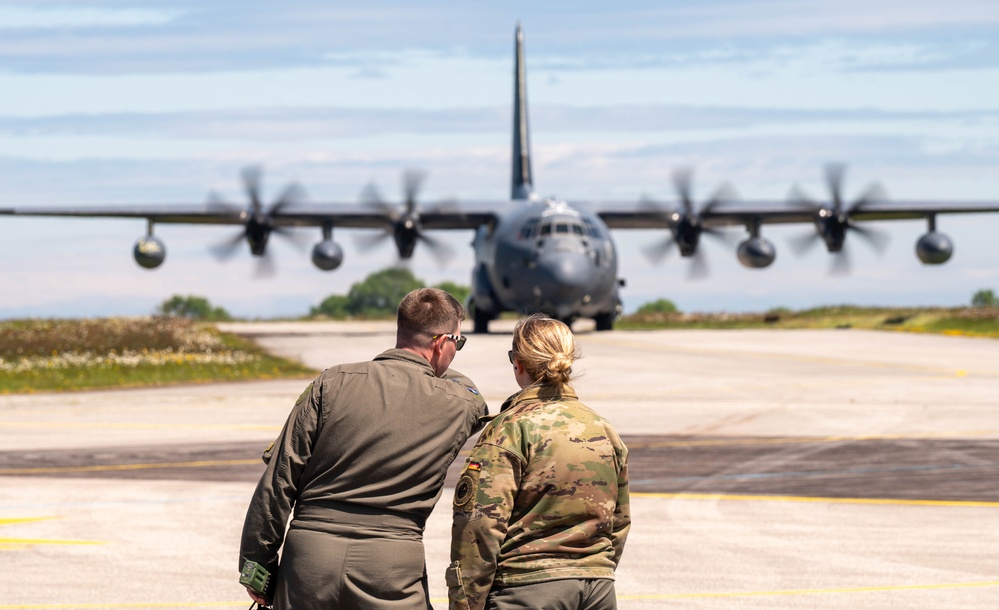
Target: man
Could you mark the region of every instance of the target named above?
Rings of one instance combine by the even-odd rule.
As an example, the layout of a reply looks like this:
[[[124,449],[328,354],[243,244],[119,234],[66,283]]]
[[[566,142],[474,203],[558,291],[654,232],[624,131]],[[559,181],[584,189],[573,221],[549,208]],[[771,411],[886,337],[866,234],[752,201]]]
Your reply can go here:
[[[459,328],[466,312],[450,294],[431,287],[410,292],[398,306],[396,348],[385,351],[370,362],[340,365],[326,370],[301,394],[277,440],[264,452],[266,467],[248,509],[242,535],[239,568],[252,561],[274,574],[278,569],[278,550],[284,546],[273,596],[274,608],[382,608],[422,610],[430,609],[422,536],[425,522],[441,494],[446,470],[468,437],[477,429],[488,408],[470,380],[447,368],[466,341]],[[266,601],[247,586],[250,597],[260,604]]]

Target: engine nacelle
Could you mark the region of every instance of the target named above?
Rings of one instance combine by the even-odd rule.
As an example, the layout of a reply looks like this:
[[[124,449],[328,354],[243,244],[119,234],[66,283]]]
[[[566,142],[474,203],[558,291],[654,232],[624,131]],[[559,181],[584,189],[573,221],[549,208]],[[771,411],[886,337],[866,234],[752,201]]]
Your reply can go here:
[[[741,242],[738,247],[737,252],[737,256],[740,263],[745,266],[751,268],[764,268],[768,266],[775,260],[776,254],[775,246],[770,241],[760,237],[751,237]]]
[[[921,237],[916,244],[916,252],[917,256],[924,264],[933,265],[941,264],[950,259],[953,253],[953,243],[947,235],[936,231],[930,231]]]
[[[341,247],[330,239],[326,239],[316,244],[312,250],[311,259],[314,265],[318,268],[325,271],[333,270],[339,267],[343,260],[343,255]]]
[[[164,262],[166,254],[165,244],[153,235],[146,235],[138,240],[135,244],[133,250],[133,255],[136,262],[142,267],[148,269],[153,269],[159,266]]]

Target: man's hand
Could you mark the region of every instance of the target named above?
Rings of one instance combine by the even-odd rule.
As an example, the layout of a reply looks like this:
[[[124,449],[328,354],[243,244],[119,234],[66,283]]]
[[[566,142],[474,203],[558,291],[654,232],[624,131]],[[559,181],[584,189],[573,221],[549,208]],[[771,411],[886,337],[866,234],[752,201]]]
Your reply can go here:
[[[261,606],[270,606],[269,602],[263,597],[259,594],[250,588],[246,586],[246,590],[248,594],[254,602]]]

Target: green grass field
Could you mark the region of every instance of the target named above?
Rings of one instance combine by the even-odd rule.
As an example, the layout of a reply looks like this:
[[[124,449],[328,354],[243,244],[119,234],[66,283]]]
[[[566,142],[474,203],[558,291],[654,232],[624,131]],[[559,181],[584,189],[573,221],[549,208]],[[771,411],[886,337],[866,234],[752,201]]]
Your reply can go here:
[[[306,378],[318,373],[298,363],[272,356],[245,339],[221,332],[212,326],[178,318],[152,317],[73,320],[20,320],[0,322],[0,394],[77,390],[209,382],[285,378]]]
[[[845,328],[943,334],[959,336],[999,338],[999,308],[876,308],[845,306],[836,306],[811,309],[797,312],[783,309],[753,314],[733,314],[719,313],[705,314],[661,313],[628,315],[618,321],[615,327],[621,329],[733,329],[756,328],[800,329]]]

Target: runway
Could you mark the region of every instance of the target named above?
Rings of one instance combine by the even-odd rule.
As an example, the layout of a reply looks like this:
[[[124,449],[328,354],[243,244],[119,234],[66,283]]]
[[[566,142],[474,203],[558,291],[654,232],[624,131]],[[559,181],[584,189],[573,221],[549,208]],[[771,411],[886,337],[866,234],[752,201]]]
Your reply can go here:
[[[644,436],[623,436],[630,451],[631,491],[640,493],[675,494],[725,494],[870,499],[999,504],[999,487],[996,476],[999,471],[999,440],[792,438]],[[154,447],[106,447],[96,454],[91,450],[61,450],[0,452],[0,476],[58,477],[105,479],[256,482],[262,472],[259,442],[163,445]],[[449,470],[446,484],[454,486],[461,466],[460,459]]]
[[[999,343],[989,340],[850,331],[684,331],[595,333],[576,329],[583,351],[576,386],[582,399],[613,421],[629,446],[635,523],[616,583],[622,608],[995,608],[999,586]],[[0,608],[246,608],[236,580],[238,537],[249,496],[262,468],[258,454],[277,432],[305,380],[67,394],[0,397],[0,549],[9,559]],[[273,350],[320,368],[336,362],[369,359],[394,341],[392,324],[266,324],[230,325]],[[515,388],[506,360],[510,334],[502,329],[487,336],[472,335],[453,366],[472,377],[494,408]],[[428,567],[435,607],[446,607],[442,573],[447,561],[450,488],[426,528]]]

